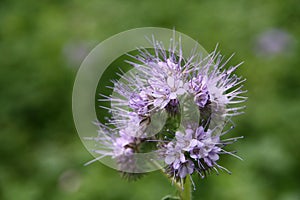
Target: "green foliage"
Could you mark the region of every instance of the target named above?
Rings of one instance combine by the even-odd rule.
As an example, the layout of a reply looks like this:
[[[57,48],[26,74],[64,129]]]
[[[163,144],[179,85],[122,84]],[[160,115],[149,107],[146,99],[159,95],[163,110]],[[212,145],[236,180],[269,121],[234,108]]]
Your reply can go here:
[[[1,0],[0,5],[0,123],[1,127],[0,148],[0,199],[7,200],[89,199],[114,200],[126,199],[135,200],[139,199],[150,200],[159,199],[168,194],[175,194],[175,189],[157,171],[135,182],[126,182],[120,178],[119,173],[98,163],[83,168],[84,163],[92,158],[84,148],[74,128],[71,110],[71,93],[76,72],[85,55],[98,43],[118,32],[137,27],[152,26],[175,28],[199,41],[208,51],[212,51],[218,42],[223,54],[229,57],[232,53],[237,52],[229,64],[236,64],[241,61],[246,61],[238,72],[247,78],[246,86],[249,98],[245,115],[233,119],[238,126],[229,134],[233,136],[244,135],[245,139],[233,145],[245,161],[241,162],[231,157],[222,157],[222,164],[234,173],[230,176],[225,173],[202,180],[194,176],[197,187],[193,194],[194,199],[240,199],[247,200],[274,199],[287,200],[300,199],[299,180],[300,155],[298,150],[300,143],[299,127],[300,115],[300,80],[300,50],[299,46],[300,28],[300,4],[297,0],[237,1],[212,1],[204,0],[176,1],[101,0],[81,1],[77,0],[49,1],[41,1]],[[259,34],[271,28],[276,28],[287,31],[294,39],[292,49],[271,56],[258,54],[255,50],[255,42]],[[107,80],[113,75],[108,72]]]

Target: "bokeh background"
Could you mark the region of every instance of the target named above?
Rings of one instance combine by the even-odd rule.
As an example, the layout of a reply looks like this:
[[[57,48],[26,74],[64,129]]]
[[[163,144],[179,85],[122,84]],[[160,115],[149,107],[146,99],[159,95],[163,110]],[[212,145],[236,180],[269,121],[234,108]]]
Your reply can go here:
[[[213,51],[217,42],[224,56],[229,57],[232,53],[236,53],[229,64],[236,64],[244,60],[244,65],[237,71],[247,79],[246,87],[249,91],[246,114],[235,118],[236,129],[231,132],[232,136],[244,135],[246,138],[233,145],[245,161],[240,161],[228,156],[222,156],[221,164],[232,171],[232,176],[223,173],[218,176],[213,175],[204,180],[196,179],[197,189],[194,193],[194,199],[266,200],[300,200],[300,129],[299,125],[300,119],[300,4],[298,0],[252,0],[227,1],[219,0],[152,1],[132,0],[93,0],[89,1],[69,0],[46,0],[42,1],[28,0],[0,0],[0,7],[0,187],[0,199],[7,200],[60,200],[82,199],[97,200],[122,200],[154,200],[175,192],[170,183],[157,171],[136,182],[129,182],[122,180],[117,172],[97,162],[86,167],[82,165],[93,158],[81,143],[74,127],[71,106],[71,94],[76,72],[85,56],[100,42],[115,34],[132,28],[150,26],[173,28],[190,36],[199,41],[208,51]]]

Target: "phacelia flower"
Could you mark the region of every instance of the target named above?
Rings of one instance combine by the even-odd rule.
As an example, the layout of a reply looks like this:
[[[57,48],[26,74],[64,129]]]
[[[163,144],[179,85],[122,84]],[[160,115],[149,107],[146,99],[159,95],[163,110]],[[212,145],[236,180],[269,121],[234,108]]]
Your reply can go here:
[[[194,96],[194,100],[196,104],[197,105],[201,108],[205,107],[205,104],[206,106],[208,102],[209,104],[209,97],[210,99],[208,88],[206,82],[206,78],[202,76],[197,76],[199,77],[194,77],[189,81],[190,91]]]
[[[202,108],[209,103],[212,108],[214,112],[227,117],[235,116],[243,113],[241,110],[245,108],[244,106],[234,106],[242,103],[248,98],[242,95],[248,91],[242,90],[243,86],[242,83],[246,80],[232,73],[241,65],[234,66],[224,70],[225,65],[228,61],[222,63],[222,58],[219,53],[215,51],[206,58],[204,63],[202,67],[192,69],[194,76],[190,81],[190,90],[195,96],[195,102],[198,106]]]
[[[164,146],[165,149],[163,155],[165,158],[165,163],[169,165],[168,170],[169,175],[178,179],[182,179],[190,173],[184,173],[179,169],[185,169],[188,165],[188,172],[195,170],[201,177],[205,177],[206,174],[213,169],[214,170],[218,171],[217,168],[222,169],[220,170],[226,169],[218,164],[217,162],[219,159],[221,154],[226,154],[235,155],[232,153],[226,151],[222,149],[225,145],[230,143],[236,140],[236,138],[231,139],[224,141],[220,140],[220,135],[214,135],[214,131],[209,129],[205,132],[204,128],[201,126],[194,130],[188,128],[183,132],[177,131],[174,141],[171,141]]]
[[[98,136],[91,138],[86,138],[96,142],[95,153],[100,155],[93,161],[108,157],[116,162],[118,170],[132,174],[141,173],[142,164],[136,160],[136,155],[144,153],[148,155],[149,150],[157,153],[157,159],[152,157],[146,162],[157,166],[159,162],[173,180],[182,182],[186,177],[196,173],[202,178],[208,175],[212,171],[224,170],[230,172],[218,163],[224,153],[239,158],[235,153],[226,151],[224,147],[240,138],[224,139],[220,138],[230,131],[224,129],[232,117],[242,113],[244,106],[240,106],[247,98],[243,96],[244,92],[242,83],[246,80],[234,74],[239,65],[227,68],[225,66],[228,61],[222,63],[222,59],[216,50],[204,58],[196,50],[191,57],[184,59],[180,42],[173,42],[167,51],[160,42],[153,40],[154,54],[143,48],[138,49],[138,55],[132,55],[133,61],[126,61],[133,66],[131,71],[119,75],[121,79],[113,80],[112,94],[108,96],[103,95],[101,101],[108,101],[112,104],[107,109],[111,115],[105,124],[97,123],[99,127]],[[181,100],[188,96],[192,97],[190,104],[196,105],[192,112],[199,112],[199,119],[191,118],[184,123],[180,121],[182,116],[187,114]],[[154,115],[165,112],[167,117],[157,134],[152,132],[151,126],[155,126]]]

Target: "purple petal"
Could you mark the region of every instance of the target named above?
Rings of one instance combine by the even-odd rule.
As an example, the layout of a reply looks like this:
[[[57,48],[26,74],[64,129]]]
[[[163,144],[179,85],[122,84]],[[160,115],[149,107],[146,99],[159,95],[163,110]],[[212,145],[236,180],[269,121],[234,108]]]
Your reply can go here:
[[[219,159],[219,155],[216,153],[209,153],[209,158],[214,161],[217,161]]]
[[[172,155],[168,155],[167,157],[166,155],[165,162],[166,164],[170,164],[174,162],[175,161],[175,157]]]
[[[168,77],[167,80],[167,84],[172,88],[176,87],[175,86],[175,81],[173,77]]]

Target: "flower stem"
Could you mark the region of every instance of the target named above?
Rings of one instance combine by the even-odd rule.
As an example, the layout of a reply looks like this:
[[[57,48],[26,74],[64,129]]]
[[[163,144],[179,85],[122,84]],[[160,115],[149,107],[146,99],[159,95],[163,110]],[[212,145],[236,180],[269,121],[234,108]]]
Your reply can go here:
[[[181,200],[192,200],[192,195],[191,180],[187,177],[185,180],[185,182],[183,186],[183,190],[181,189],[180,189],[179,193],[180,191],[180,196]]]

